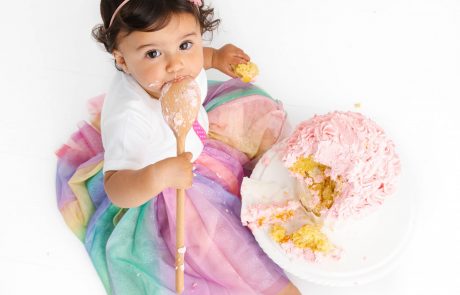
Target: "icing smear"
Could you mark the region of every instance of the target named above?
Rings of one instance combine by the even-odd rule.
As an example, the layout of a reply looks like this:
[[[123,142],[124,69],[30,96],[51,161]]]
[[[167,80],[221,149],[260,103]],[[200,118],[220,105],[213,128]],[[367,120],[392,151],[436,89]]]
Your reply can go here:
[[[179,133],[184,126],[191,126],[195,120],[200,106],[200,90],[197,84],[193,79],[186,77],[182,77],[182,78],[169,82],[162,87],[160,98],[163,116],[175,134]]]

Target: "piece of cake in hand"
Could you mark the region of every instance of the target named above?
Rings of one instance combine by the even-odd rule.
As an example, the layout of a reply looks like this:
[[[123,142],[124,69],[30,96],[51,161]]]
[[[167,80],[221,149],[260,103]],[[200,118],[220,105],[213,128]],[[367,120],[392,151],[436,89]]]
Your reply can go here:
[[[245,64],[239,64],[235,66],[233,66],[233,71],[243,82],[247,83],[253,81],[255,77],[259,74],[259,70],[256,64],[251,62],[249,62]]]

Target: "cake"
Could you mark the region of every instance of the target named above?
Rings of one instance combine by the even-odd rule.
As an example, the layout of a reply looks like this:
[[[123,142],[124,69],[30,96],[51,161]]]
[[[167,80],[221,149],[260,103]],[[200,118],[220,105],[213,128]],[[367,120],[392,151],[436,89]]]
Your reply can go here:
[[[328,231],[339,221],[345,222],[353,222],[350,217],[358,218],[378,208],[388,196],[394,192],[400,169],[400,162],[393,143],[376,123],[359,113],[353,112],[334,112],[323,115],[318,115],[299,124],[291,135],[274,148],[281,165],[276,169],[285,171],[294,182],[292,191],[276,198],[276,202],[265,201],[261,203],[253,203],[243,209],[241,217],[244,224],[252,228],[265,228],[272,240],[277,243],[285,253],[294,257],[301,257],[311,262],[321,262],[325,257],[339,260],[343,251],[341,247],[330,240]],[[264,156],[261,160],[262,165],[269,165],[270,160]]]
[[[299,182],[300,199],[304,207],[318,216],[322,216],[329,219],[345,219],[351,216],[358,216],[378,207],[384,201],[385,197],[390,195],[394,192],[398,176],[400,172],[400,162],[399,157],[396,153],[394,144],[376,123],[359,113],[353,112],[334,112],[324,115],[318,115],[298,125],[295,131],[287,141],[282,152],[282,160],[293,176],[297,178]]]
[[[255,77],[259,74],[259,70],[256,64],[251,62],[249,62],[245,64],[239,64],[234,67],[233,66],[233,71],[243,82],[247,83],[253,81]]]
[[[302,206],[298,200],[289,199],[285,201],[262,204],[257,204],[250,206],[242,212],[242,216],[243,224],[247,226],[252,230],[259,228],[267,228],[269,236],[288,254],[304,259],[311,262],[320,261],[326,257],[340,258],[341,249],[333,244],[322,230],[322,224],[314,220],[303,212]]]

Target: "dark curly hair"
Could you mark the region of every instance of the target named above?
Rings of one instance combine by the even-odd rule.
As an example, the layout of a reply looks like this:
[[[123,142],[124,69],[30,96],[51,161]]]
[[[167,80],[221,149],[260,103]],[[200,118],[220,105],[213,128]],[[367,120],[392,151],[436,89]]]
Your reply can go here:
[[[214,15],[214,9],[203,5],[197,6],[187,0],[131,0],[124,5],[116,15],[112,24],[109,29],[110,20],[114,12],[123,0],[101,0],[100,8],[103,24],[96,25],[92,30],[92,36],[99,42],[103,44],[106,50],[111,54],[117,47],[117,38],[120,32],[128,35],[134,31],[141,31],[148,32],[160,30],[166,26],[174,14],[184,13],[188,13],[192,14],[200,25],[201,33],[210,32],[210,33],[218,27],[221,19],[213,19]]]

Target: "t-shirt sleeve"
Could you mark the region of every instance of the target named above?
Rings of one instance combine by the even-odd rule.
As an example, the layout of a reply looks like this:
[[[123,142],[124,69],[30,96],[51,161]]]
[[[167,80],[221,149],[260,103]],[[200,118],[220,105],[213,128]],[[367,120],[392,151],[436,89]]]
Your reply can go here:
[[[137,170],[147,166],[149,149],[151,140],[155,137],[155,126],[146,122],[142,119],[132,115],[126,115],[123,119],[111,122],[105,125],[102,131],[103,144],[105,149],[103,172],[114,170]]]

